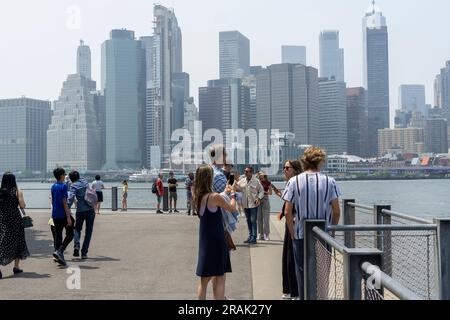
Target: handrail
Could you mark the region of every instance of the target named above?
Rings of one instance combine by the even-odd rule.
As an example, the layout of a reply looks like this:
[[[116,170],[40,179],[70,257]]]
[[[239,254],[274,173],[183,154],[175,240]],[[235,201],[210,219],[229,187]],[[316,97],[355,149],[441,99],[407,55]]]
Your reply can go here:
[[[346,225],[330,226],[326,229],[329,231],[339,232],[358,231],[437,231],[437,224],[416,224],[414,225]]]
[[[385,288],[391,292],[396,296],[402,300],[424,300],[412,291],[407,288],[403,286],[397,281],[392,278],[380,270],[379,272],[381,284],[382,287]],[[373,270],[373,268],[379,268],[368,262],[364,262],[361,266],[362,270],[367,274],[371,274],[370,270]]]
[[[421,218],[411,216],[407,214],[393,211],[384,209],[382,212],[383,214],[391,216],[391,217],[395,217],[403,219],[408,220],[419,223],[426,224],[432,224],[432,222],[428,220]]]
[[[346,247],[341,244],[328,234],[318,227],[314,227],[312,230],[316,235],[331,246],[336,250],[341,253],[344,253]]]
[[[365,205],[363,205],[355,203],[348,203],[348,205],[352,207],[366,210],[373,211],[373,207]]]

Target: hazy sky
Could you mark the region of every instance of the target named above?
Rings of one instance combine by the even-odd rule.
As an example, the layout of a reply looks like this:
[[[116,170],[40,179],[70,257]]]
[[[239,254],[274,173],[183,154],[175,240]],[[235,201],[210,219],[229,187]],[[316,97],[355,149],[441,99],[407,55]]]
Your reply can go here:
[[[341,47],[345,48],[345,72],[348,86],[362,86],[362,17],[370,4],[369,0],[174,0],[160,1],[160,3],[174,8],[183,34],[183,55],[184,71],[191,75],[191,94],[198,102],[198,87],[206,85],[206,80],[218,78],[218,51],[219,31],[238,30],[251,40],[251,64],[266,66],[281,61],[281,45],[307,45],[307,64],[319,68],[319,32],[324,29],[340,29]],[[0,98],[11,98],[23,95],[34,98],[54,100],[58,97],[63,82],[69,73],[74,73],[76,69],[76,50],[81,38],[91,47],[93,62],[93,78],[100,87],[101,43],[109,38],[110,29],[125,28],[135,31],[138,37],[152,34],[153,1],[144,0],[16,0],[2,2],[0,6],[0,34],[1,38],[0,63]],[[450,28],[448,24],[450,1],[446,0],[379,0],[378,4],[387,18],[390,41],[391,110],[397,108],[399,84],[425,84],[427,91],[427,103],[433,103],[433,82],[436,75],[450,57]],[[81,19],[71,19],[79,9]]]

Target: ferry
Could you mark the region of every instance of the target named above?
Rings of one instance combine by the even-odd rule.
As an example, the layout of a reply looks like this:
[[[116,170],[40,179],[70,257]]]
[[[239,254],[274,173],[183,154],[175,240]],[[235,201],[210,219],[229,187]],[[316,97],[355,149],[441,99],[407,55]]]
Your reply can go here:
[[[162,170],[154,169],[149,170],[144,168],[141,172],[130,175],[129,180],[129,181],[134,182],[152,182],[156,179],[158,178],[159,173],[162,173],[164,177],[164,180],[167,180],[170,172],[174,172],[174,176],[177,180],[182,181],[186,179],[186,174],[181,171],[177,170],[169,169],[160,169]]]

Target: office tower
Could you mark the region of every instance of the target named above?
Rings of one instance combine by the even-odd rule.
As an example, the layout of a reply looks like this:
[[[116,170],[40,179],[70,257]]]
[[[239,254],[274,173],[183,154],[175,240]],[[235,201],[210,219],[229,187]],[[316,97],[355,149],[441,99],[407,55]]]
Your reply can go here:
[[[188,101],[190,97],[190,79],[189,74],[185,73],[174,73],[172,76],[172,87],[173,103],[172,122],[171,126],[173,131],[184,127],[184,111],[185,105]]]
[[[367,134],[367,123],[368,119],[367,114],[367,95],[365,89],[361,87],[349,88],[346,90],[347,102],[347,123],[348,145],[348,154],[363,157],[367,156],[366,146],[368,137]]]
[[[303,145],[310,144],[317,145],[319,142],[319,117],[318,94],[318,73],[317,69],[298,64],[278,64],[270,66],[258,73],[256,78],[257,120],[257,129],[280,130],[281,133],[291,133],[295,134],[294,143],[298,145]]]
[[[90,47],[85,45],[83,40],[80,41],[80,46],[78,47],[77,56],[77,74],[78,74],[88,79],[91,79],[91,54]]]
[[[235,78],[243,78],[244,76],[249,74],[250,62],[250,40],[237,31],[227,31],[225,32],[220,32],[219,37],[219,48],[220,70],[220,79]]]
[[[173,83],[173,74],[183,73],[182,66],[182,33],[173,9],[169,9],[161,5],[154,5],[154,17],[153,52],[150,54],[153,55],[151,78],[147,87],[147,101],[146,120],[147,124],[146,137],[146,141],[147,165],[155,164],[156,161],[152,160],[152,154],[161,159],[161,165],[165,167],[171,167],[170,159],[172,145],[171,138],[174,123],[182,124],[180,116],[173,114],[174,107],[181,111],[181,102],[177,103],[176,107],[174,106]],[[180,115],[185,115],[183,111]],[[158,147],[160,151],[156,151]]]
[[[440,74],[438,74],[435,79],[434,84],[434,107],[442,108],[441,107],[441,87]]]
[[[194,137],[195,123],[200,120],[199,119],[199,112],[196,106],[192,97],[191,97],[186,100],[184,108],[184,124],[183,128],[187,130],[188,130],[191,135],[191,137]]]
[[[398,107],[405,110],[410,111],[416,111],[420,112],[426,116],[427,110],[426,111],[425,91],[425,85],[401,85],[399,88],[399,103]]]
[[[419,128],[425,128],[426,126],[426,121],[427,119],[425,115],[420,112],[414,112],[410,113],[412,114],[408,127]]]
[[[442,108],[445,114],[448,121],[450,121],[450,61],[447,61],[445,67],[441,69],[440,73],[437,77],[435,83],[435,94],[436,106]]]
[[[348,151],[347,114],[346,87],[345,82],[325,79],[327,78],[321,78],[319,81],[319,121],[320,125],[319,142],[319,146],[326,150],[327,154],[332,155],[342,154]]]
[[[22,171],[34,171],[45,172],[47,158],[46,154],[47,144],[47,138],[46,134],[51,116],[51,102],[22,97],[18,99],[8,99],[0,100],[0,172],[10,171],[15,172]]]
[[[241,79],[228,79],[212,80],[208,81],[208,86],[199,88],[199,120],[202,121],[203,133],[210,129],[218,129],[226,136],[226,129],[239,129],[243,128],[242,124],[243,120],[243,110],[249,108],[250,102],[250,91],[248,87],[242,85]]]
[[[394,150],[401,153],[409,153],[420,154],[424,152],[424,128],[401,128],[399,129],[380,129],[378,132],[378,141],[379,148],[378,155],[383,156],[390,152]]]
[[[282,46],[282,63],[302,64],[305,65],[307,64],[306,55],[306,47],[304,46]]]
[[[145,90],[146,70],[145,51],[142,47],[142,43],[136,40],[134,32],[124,29],[111,31],[109,40],[105,41],[102,46],[102,89],[105,95],[106,111],[106,160],[105,169],[139,169],[142,165],[143,125],[142,119],[145,108]]]
[[[339,31],[335,30],[326,30],[321,32],[319,41],[320,47],[320,78],[334,79],[338,81],[344,81],[344,50],[339,47]]]
[[[412,116],[412,111],[408,111],[404,109],[398,109],[396,110],[395,121],[395,128],[406,128],[409,126]]]
[[[427,153],[428,152],[437,154],[444,153],[448,153],[449,149],[448,138],[448,124],[446,119],[440,118],[431,118],[426,120],[425,143]]]
[[[374,1],[372,6],[369,7],[363,20],[363,28],[364,76],[365,86],[368,92],[368,124],[369,132],[368,151],[370,155],[376,155],[378,150],[377,143],[378,130],[390,127],[389,81],[388,31],[386,23],[386,19],[379,8]]]

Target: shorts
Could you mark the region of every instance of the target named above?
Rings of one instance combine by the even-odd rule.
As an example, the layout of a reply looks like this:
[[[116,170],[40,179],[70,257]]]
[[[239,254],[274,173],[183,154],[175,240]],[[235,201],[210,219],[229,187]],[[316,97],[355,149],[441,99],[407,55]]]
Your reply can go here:
[[[104,202],[103,201],[103,192],[101,191],[96,191],[97,196],[99,204],[100,203]]]
[[[177,193],[175,192],[170,192],[169,196],[169,200],[172,200],[177,201]]]
[[[163,197],[164,196],[157,195],[157,203],[160,204],[161,204]]]
[[[126,193],[125,191],[123,194],[123,199],[127,199],[128,195],[127,191]]]

